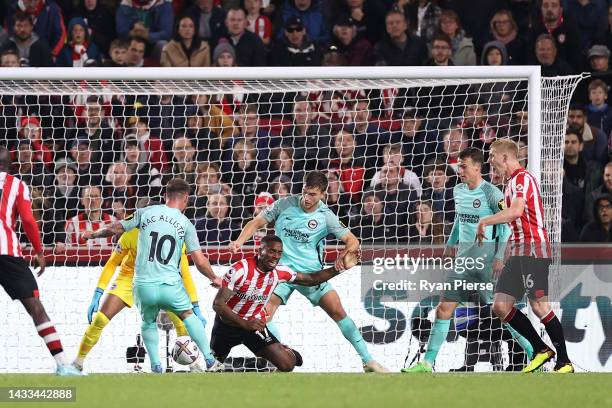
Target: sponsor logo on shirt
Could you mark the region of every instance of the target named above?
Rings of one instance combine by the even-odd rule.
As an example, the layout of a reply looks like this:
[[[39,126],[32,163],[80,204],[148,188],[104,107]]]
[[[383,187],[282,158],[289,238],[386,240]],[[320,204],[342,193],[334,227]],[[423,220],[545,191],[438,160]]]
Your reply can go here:
[[[286,237],[290,237],[296,240],[301,242],[306,243],[310,240],[308,234],[298,230],[290,229],[286,227],[284,227],[282,231],[284,232],[285,236]]]

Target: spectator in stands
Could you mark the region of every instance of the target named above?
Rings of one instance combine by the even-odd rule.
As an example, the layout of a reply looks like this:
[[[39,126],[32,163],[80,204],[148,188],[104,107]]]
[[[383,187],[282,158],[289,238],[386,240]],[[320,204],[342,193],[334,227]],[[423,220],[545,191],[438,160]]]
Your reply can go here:
[[[586,160],[592,160],[596,161],[603,166],[609,161],[608,151],[608,137],[603,131],[589,124],[587,120],[587,115],[586,108],[582,105],[571,104],[569,109],[568,118],[568,127],[574,127],[577,131],[581,132],[583,147],[582,152]]]
[[[126,60],[127,66],[132,67],[144,67],[144,58],[146,46],[146,40],[140,37],[131,37],[129,40],[129,45],[127,51]]]
[[[101,163],[105,166],[114,161],[116,152],[120,149],[120,145],[115,141],[115,132],[110,122],[109,118],[105,118],[105,112],[103,106],[103,99],[95,94],[87,97],[84,110],[85,122],[82,127],[77,129],[74,139],[85,139],[89,141],[89,148],[92,153],[91,160],[94,163]]]
[[[509,132],[509,136],[519,140],[523,140],[528,138],[528,112],[520,110],[513,114],[510,121]]]
[[[400,11],[390,11],[385,17],[386,35],[376,45],[374,49],[376,64],[381,65],[397,66],[410,65],[416,66],[421,65],[427,57],[427,48],[425,43],[418,37],[409,32],[407,22],[405,17]]]
[[[83,67],[92,64],[99,64],[102,56],[95,43],[91,42],[89,34],[89,28],[85,20],[80,17],[76,17],[70,20],[68,27],[68,43],[62,49],[56,59],[56,65],[62,67]]]
[[[208,42],[211,48],[214,48],[217,44],[220,38],[226,36],[226,28],[225,23],[226,17],[226,13],[224,9],[218,5],[214,4],[214,0],[196,0],[194,5],[189,8],[186,13],[192,16],[196,24],[198,34],[201,39]]]
[[[22,11],[17,11],[13,18],[14,23],[13,32],[8,41],[2,50],[13,50],[17,53],[19,62],[17,66],[45,67],[54,65],[51,56],[51,51],[46,41],[40,37],[34,30],[33,20],[31,15]]]
[[[107,186],[104,190],[105,208],[110,208],[113,202],[118,201],[122,202],[129,213],[135,209],[137,198],[137,192],[136,187],[130,185],[130,180],[131,174],[128,168],[128,163],[121,161],[112,164],[108,170],[105,179]]]
[[[585,198],[584,191],[576,185],[571,183],[564,174],[562,182],[562,194],[561,217],[562,221],[561,228],[561,238],[562,242],[578,242],[579,233],[584,226],[583,217],[583,213],[592,213],[593,203],[588,208],[585,208]]]
[[[116,218],[119,221],[125,219],[126,215],[127,215],[125,207],[123,202],[121,201],[113,201],[111,205],[111,212],[112,216]]]
[[[327,48],[324,54],[321,62],[321,66],[327,66],[325,67],[334,66],[347,66],[347,61],[344,55],[339,51],[338,46],[332,45]]]
[[[126,138],[123,143],[123,159],[127,166],[128,178],[126,184],[132,187],[135,194],[141,197],[146,197],[157,196],[161,193],[162,180],[162,176],[158,169],[152,166],[148,159],[147,154],[142,151],[136,138],[133,135]]]
[[[158,61],[163,47],[172,37],[173,23],[174,16],[171,1],[165,0],[122,0],[116,12],[116,26],[117,34],[122,38],[135,37],[139,37],[145,40],[152,48],[152,57]]]
[[[583,193],[583,197],[589,197],[592,191],[596,189],[601,179],[601,166],[595,161],[586,159],[582,153],[583,147],[583,143],[582,136],[578,128],[568,128],[565,135],[564,162],[563,166],[565,175],[568,181],[581,189]]]
[[[85,19],[90,30],[91,41],[96,44],[101,51],[105,53],[109,50],[111,43],[116,37],[115,27],[116,27],[114,14],[97,0],[83,0],[78,8],[74,12],[72,17],[80,17]]]
[[[276,200],[287,197],[291,195],[291,181],[285,177],[281,176],[280,178],[274,179],[270,187],[270,190]]]
[[[339,53],[343,55],[346,65],[351,66],[363,66],[372,65],[373,61],[373,50],[372,45],[365,37],[358,37],[357,32],[357,26],[352,18],[343,14],[338,17],[333,27],[333,34],[332,45],[336,46]]]
[[[42,234],[42,242],[44,246],[55,246],[54,251],[56,253],[60,253],[65,250],[65,246],[63,242],[65,241],[65,234],[63,228],[64,226],[62,222],[57,231],[53,230],[56,228],[54,217],[54,213],[51,199],[45,195],[43,189],[39,187],[32,187],[31,191],[32,213]],[[21,243],[26,238],[25,234],[21,234]],[[59,242],[61,248],[56,247]]]
[[[395,225],[406,225],[410,210],[418,198],[417,192],[408,185],[402,182],[401,168],[395,161],[390,161],[383,166],[378,174],[378,183],[366,191],[373,191],[379,194],[384,204],[384,212]]]
[[[454,65],[476,65],[476,56],[472,39],[466,35],[465,31],[462,29],[459,17],[453,10],[443,10],[440,16],[439,25],[440,31],[448,35],[452,41],[452,58]]]
[[[583,56],[580,50],[582,50],[582,39],[579,31],[571,16],[564,12],[561,4],[561,0],[542,0],[540,8],[539,19],[535,17],[529,33],[528,44],[536,44],[536,59],[542,65],[552,65],[553,62],[543,64],[537,50],[538,44],[542,35],[545,34],[550,38],[549,40],[555,48],[555,56],[558,52],[559,59],[568,62],[571,68],[570,72],[579,72],[582,68],[582,62]]]
[[[186,114],[187,116],[185,136],[189,139],[196,152],[195,161],[200,162],[200,161],[219,162],[221,155],[221,150],[219,138],[211,129],[204,126],[204,118],[196,115],[197,109],[196,107],[188,107]]]
[[[0,53],[0,67],[7,68],[16,68],[20,67],[20,58],[16,50],[9,49]]]
[[[401,7],[403,6],[403,11],[407,18],[409,25],[414,28],[415,34],[424,40],[428,45],[432,43],[434,37],[438,31],[439,20],[442,10],[438,5],[436,0],[417,0],[413,1],[409,0],[401,0],[396,2],[396,6]]]
[[[446,239],[444,218],[439,212],[435,212],[431,201],[427,200],[422,200],[416,204],[414,213],[411,217],[408,235],[410,243],[420,245],[439,245],[444,244]]]
[[[484,44],[481,60],[481,65],[486,66],[495,66],[508,65],[509,61],[509,57],[505,46],[502,42],[496,41],[492,41]]]
[[[353,124],[352,129],[356,146],[355,157],[364,157],[365,164],[366,168],[373,168],[377,166],[378,152],[379,147],[389,140],[389,134],[381,128],[380,123],[373,121],[372,116],[372,111],[370,108],[368,99],[359,99],[354,103]]]
[[[280,21],[277,22],[276,27],[284,27],[289,19],[296,16],[302,20],[309,38],[319,45],[325,45],[329,40],[329,30],[323,10],[324,6],[322,0],[285,0],[283,5],[279,13]],[[276,37],[279,41],[283,35],[282,30],[278,30]]]
[[[496,138],[506,137],[508,129],[507,118],[503,116],[488,115],[485,109],[486,105],[478,99],[474,97],[469,97],[465,103],[463,117],[458,124],[458,127],[462,129],[467,136],[469,145],[485,150],[485,155],[488,155],[488,149],[490,145]],[[501,89],[496,91],[501,93]]]
[[[55,162],[54,173],[47,178],[45,192],[51,201],[53,221],[54,241],[60,242],[64,243],[64,229],[65,221],[76,215],[77,210],[79,203],[79,188],[76,184],[77,179],[76,172],[76,167],[73,163],[61,159]]]
[[[146,118],[139,118],[135,128],[135,136],[139,143],[140,149],[148,155],[148,160],[152,166],[158,169],[162,173],[166,171],[168,165],[168,161],[166,153],[163,148],[163,144],[160,138],[151,134]]]
[[[218,193],[213,193],[208,197],[205,217],[201,218],[196,221],[195,226],[201,245],[228,245],[230,241],[234,240],[240,230],[240,225],[233,222],[229,215],[229,206],[228,201],[225,195]]]
[[[111,42],[109,52],[110,59],[105,60],[103,65],[107,67],[123,67],[127,66],[127,55],[129,44],[125,40],[121,39],[116,39]]]
[[[53,152],[51,147],[47,143],[43,141],[42,129],[39,118],[35,116],[25,116],[20,119],[21,130],[19,130],[18,135],[20,140],[29,140],[33,149],[35,159],[43,162],[45,166],[51,166],[53,162]]]
[[[294,162],[294,150],[290,147],[282,146],[272,150],[270,157],[273,164],[268,176],[268,183],[269,183],[281,176],[283,176],[291,180],[291,194],[300,194],[302,190],[302,181],[305,175],[304,171],[299,169]]]
[[[612,222],[612,196],[605,194],[596,199],[592,208],[593,212],[593,221],[591,221],[585,225],[580,234],[579,242],[608,242],[612,241],[612,235],[610,229]]]
[[[362,243],[383,243],[391,241],[398,236],[397,232],[398,226],[395,222],[395,216],[386,214],[384,210],[384,200],[382,192],[368,191],[363,196],[361,208],[359,213],[350,217],[349,227]]]
[[[525,140],[520,140],[518,141],[519,149],[519,153],[517,158],[521,167],[526,168],[528,168],[528,146]]]
[[[295,16],[289,18],[285,24],[284,29],[284,35],[281,43],[275,45],[270,54],[269,61],[271,66],[319,66],[322,58],[321,50],[313,42],[308,39],[305,28],[301,19]]]
[[[446,34],[442,32],[439,32],[434,35],[432,39],[431,54],[431,58],[425,61],[424,65],[431,66],[452,66],[455,64],[451,58],[452,54],[452,41],[450,37]]]
[[[507,51],[508,61],[508,65],[522,65],[526,64],[528,52],[527,44],[523,37],[519,34],[519,28],[512,14],[509,10],[504,9],[497,12],[491,20],[490,25],[492,37],[493,40],[502,43]]]
[[[247,15],[247,29],[260,37],[265,46],[269,46],[273,33],[273,28],[272,23],[269,17],[261,13],[263,6],[263,0],[245,0],[244,5]]]
[[[26,185],[33,187],[42,187],[44,182],[45,170],[43,163],[34,157],[33,152],[33,147],[31,141],[25,139],[19,141],[16,152],[13,153],[13,164],[12,166],[13,174],[17,175]]]
[[[607,12],[607,14],[606,12],[608,18],[607,23],[607,29],[605,35],[600,38],[598,42],[599,43],[606,45],[607,49],[612,49],[612,4],[608,5]]]
[[[77,184],[80,188],[93,185],[101,185],[103,173],[101,162],[95,162],[91,161],[92,155],[90,148],[90,143],[88,139],[75,139],[70,150],[70,155],[76,167],[77,179]]]
[[[216,67],[237,67],[237,61],[236,52],[233,46],[224,38],[219,41],[218,45],[214,48],[213,54],[212,65]]]
[[[385,3],[377,0],[342,0],[339,5],[338,15],[342,13],[348,14],[355,22],[357,25],[358,37],[366,38],[371,44],[378,43],[383,33],[385,14],[387,10]]]
[[[255,34],[245,29],[247,24],[245,11],[239,8],[233,8],[228,11],[226,19],[227,34],[231,43],[235,49],[237,65],[246,67],[253,66],[262,66],[266,65],[266,51],[262,40]]]
[[[170,169],[171,178],[176,177],[182,178],[188,182],[191,186],[195,186],[196,172],[197,163],[195,160],[196,151],[189,138],[183,136],[179,136],[174,139],[172,150],[173,154],[173,164],[171,170]]]
[[[405,158],[402,151],[402,146],[400,143],[392,144],[384,146],[382,154],[383,158],[383,166],[386,165],[399,168],[400,182],[416,192],[417,197],[420,197],[422,193],[422,188],[419,176],[408,168],[403,166],[404,158]],[[370,187],[374,187],[380,183],[382,175],[382,170],[376,173],[372,178],[370,185]]]
[[[330,152],[330,159],[327,168],[331,170],[338,170],[343,191],[349,194],[352,202],[360,202],[364,184],[365,170],[363,156],[360,158],[355,155],[356,145],[353,133],[346,129],[342,129],[333,137],[333,148]]]
[[[227,171],[223,171],[221,180],[230,185],[234,196],[232,202],[232,218],[248,218],[248,212],[253,207],[256,193],[266,186],[262,185],[266,180],[266,173],[257,171],[257,165],[255,145],[251,143],[248,139],[241,139],[236,141],[232,147],[232,154],[230,162],[231,167]]]
[[[219,166],[214,163],[206,162],[200,162],[196,169],[197,174],[196,178],[194,195],[190,199],[188,207],[185,214],[190,220],[195,220],[205,216],[205,210],[208,197],[213,194],[220,193],[226,196],[231,196],[231,187],[221,182]]]
[[[343,223],[348,223],[348,216],[350,211],[353,206],[350,201],[350,194],[344,191],[340,179],[340,171],[333,169],[325,172],[328,179],[328,189],[325,198],[325,203],[332,212],[338,216]]]
[[[319,165],[317,157],[323,159],[328,157],[330,144],[330,131],[328,126],[321,125],[315,122],[316,113],[306,97],[298,94],[293,100],[292,119],[292,126],[284,127],[282,134],[282,144],[293,148],[295,164],[298,168],[310,171],[317,169]]]
[[[12,7],[15,11],[20,10],[31,16],[31,20],[34,24],[33,29],[40,39],[44,40],[50,47],[52,56],[55,57],[59,54],[66,41],[67,36],[64,19],[61,10],[53,0],[25,0],[23,1],[11,0]],[[12,21],[8,21],[8,27],[12,27]]]
[[[165,67],[205,67],[211,65],[210,56],[211,51],[207,42],[201,40],[196,31],[196,27],[195,22],[191,16],[182,16],[177,22],[175,33],[173,39],[164,46],[162,51],[160,64]]]
[[[225,151],[222,156],[223,160],[222,171],[225,173],[232,164],[231,162],[233,154],[232,149],[239,140],[245,140],[254,146],[254,152],[258,171],[266,172],[270,170],[270,163],[269,161],[271,149],[280,145],[280,139],[269,136],[269,131],[261,127],[257,104],[246,104],[241,106],[236,117],[237,127],[240,132],[226,142]]]
[[[425,178],[423,184],[423,193],[420,200],[430,200],[432,203],[432,209],[434,213],[438,213],[442,215],[445,221],[449,222],[453,222],[455,214],[453,195],[453,189],[456,178],[450,166],[441,161],[436,161],[426,166],[424,174]]]
[[[193,102],[197,107],[197,114],[202,120],[201,125],[203,128],[207,128],[217,136],[222,146],[226,141],[234,135],[235,131],[232,118],[223,111],[222,107],[210,100],[209,95],[201,94],[193,97]],[[216,52],[219,46],[216,47]]]
[[[437,132],[428,132],[425,128],[425,119],[422,112],[414,108],[409,107],[395,113],[395,117],[401,121],[401,129],[391,135],[391,144],[401,144],[404,158],[402,162],[405,167],[419,176],[423,175],[423,166],[428,156],[434,154],[437,148]],[[421,194],[419,189],[419,195]]]
[[[605,35],[607,24],[607,2],[595,0],[567,0],[568,9],[567,13],[575,22],[581,37],[581,50],[587,49],[594,44]]]
[[[66,235],[66,244],[73,245],[85,245],[89,247],[103,245],[109,246],[112,245],[112,237],[86,240],[82,240],[82,233],[86,231],[95,231],[116,221],[115,217],[102,210],[102,206],[103,200],[100,188],[94,186],[81,189],[81,204],[84,210],[66,221],[65,227]]]
[[[588,123],[591,123],[599,129],[603,130],[604,134],[609,135],[612,130],[612,108],[609,107],[607,103],[608,97],[608,87],[604,81],[597,79],[590,82],[588,87],[589,101],[591,102],[587,107],[588,111],[587,118]]]
[[[588,51],[587,55],[592,73],[604,73],[609,71],[609,66],[610,52],[609,48],[604,45],[593,45]],[[607,84],[609,88],[612,84],[612,80],[609,75],[605,75],[601,77]]]
[[[269,192],[264,191],[259,194],[255,200],[255,203],[253,211],[253,218],[257,217],[263,210],[272,205],[275,201],[273,197]],[[259,246],[263,237],[270,234],[274,234],[274,229],[267,225],[262,228],[258,229],[253,236],[253,243],[256,247]],[[246,219],[242,221],[244,226],[250,220]]]
[[[585,220],[589,221],[593,220],[593,216],[592,209],[595,202],[598,197],[605,194],[612,194],[612,162],[608,162],[605,166],[603,172],[603,177],[602,184],[598,187],[593,190],[590,195],[586,195],[585,204]]]
[[[573,73],[573,68],[564,60],[557,56],[557,47],[553,38],[553,37],[548,34],[541,34],[537,39],[535,43],[535,53],[537,62],[541,67],[542,76],[547,77],[569,75]]]
[[[456,172],[458,165],[458,157],[460,152],[470,146],[470,140],[468,139],[468,135],[466,131],[460,128],[451,128],[443,133],[442,138],[445,163],[452,168],[452,170]]]

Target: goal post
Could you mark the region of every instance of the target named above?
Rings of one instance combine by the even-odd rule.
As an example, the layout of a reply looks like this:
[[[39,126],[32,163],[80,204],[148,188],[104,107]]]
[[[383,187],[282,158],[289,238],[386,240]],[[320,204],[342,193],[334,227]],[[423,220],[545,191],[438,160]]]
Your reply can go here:
[[[381,67],[143,68],[8,68],[0,70],[0,96],[2,103],[0,133],[14,153],[15,171],[29,181],[41,229],[47,238],[45,251],[52,265],[39,281],[43,302],[59,328],[67,352],[74,355],[86,325],[86,310],[103,264],[114,246],[110,241],[87,246],[78,239],[78,228],[95,228],[89,214],[106,214],[99,225],[144,203],[161,200],[162,184],[173,176],[185,177],[194,188],[188,212],[198,231],[202,245],[222,274],[235,259],[224,248],[259,207],[286,195],[299,193],[303,174],[316,168],[331,177],[328,204],[363,242],[371,257],[410,253],[411,249],[424,247],[439,255],[454,213],[451,182],[456,182],[452,132],[458,132],[457,146],[474,145],[486,151],[493,138],[508,136],[526,143],[528,168],[541,183],[546,223],[552,242],[560,243],[563,142],[570,98],[581,76],[541,78],[539,66],[498,67]],[[347,311],[362,331],[374,358],[395,371],[403,366],[405,357],[417,355],[420,347],[413,323],[425,313],[397,294],[381,293],[367,300],[357,267],[332,281]],[[361,363],[335,326],[320,309],[314,309],[297,293],[288,305],[280,309],[276,318],[284,341],[304,355],[304,371],[359,371]],[[46,372],[51,365],[18,308],[7,296],[0,295],[0,307],[7,311],[0,321],[15,332],[15,337],[0,336],[0,365],[5,372]],[[125,348],[133,346],[140,326],[134,310],[125,310],[111,322],[85,365],[93,372],[125,372]],[[459,335],[441,350],[438,369],[443,371],[460,366],[467,352],[465,340]],[[193,271],[210,332],[214,318],[211,303],[215,292]],[[498,361],[490,370],[508,363],[508,346],[499,341]],[[327,263],[334,260],[338,243],[331,240],[325,255]],[[441,187],[436,187],[437,170],[445,177]],[[428,206],[433,220],[427,225],[424,207]],[[251,356],[240,348],[232,356]],[[305,104],[305,112],[296,110],[299,103]],[[93,194],[88,187],[97,187],[100,194]],[[394,152],[402,157],[395,163]]]

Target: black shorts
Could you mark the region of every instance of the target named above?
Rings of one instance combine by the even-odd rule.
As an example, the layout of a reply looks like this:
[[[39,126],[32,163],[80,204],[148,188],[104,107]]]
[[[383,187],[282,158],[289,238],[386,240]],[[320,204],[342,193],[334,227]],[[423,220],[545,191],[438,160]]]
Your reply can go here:
[[[4,255],[0,255],[0,284],[12,299],[25,299],[39,296],[38,288],[36,280],[27,263],[23,258]]]
[[[495,289],[495,293],[504,293],[512,296],[516,299],[521,299],[526,292],[529,299],[537,299],[548,295],[548,284],[549,268],[552,262],[551,258],[539,258],[524,256],[512,256],[509,257],[499,278]]]
[[[252,352],[255,354],[265,347],[279,342],[271,332],[267,328],[263,331],[255,332],[245,330],[225,323],[216,315],[212,331],[211,342],[211,349],[216,358],[220,361],[223,362],[233,347],[243,344]]]

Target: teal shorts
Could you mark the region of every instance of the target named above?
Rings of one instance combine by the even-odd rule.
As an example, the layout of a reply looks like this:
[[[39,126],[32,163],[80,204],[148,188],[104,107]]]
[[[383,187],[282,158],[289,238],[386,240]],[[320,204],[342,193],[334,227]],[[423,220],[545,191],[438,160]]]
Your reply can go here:
[[[477,268],[466,270],[463,273],[451,272],[446,279],[446,283],[451,285],[452,289],[444,291],[444,298],[461,303],[473,302],[477,300],[486,304],[492,303],[493,299],[493,292],[494,286],[492,278],[492,264],[486,261],[483,268]],[[463,281],[463,284],[456,288],[455,281]],[[476,289],[469,288],[468,284],[474,284],[478,285]],[[489,284],[486,288],[482,285]],[[476,294],[479,296],[474,300]]]
[[[294,290],[296,290],[308,299],[313,306],[318,306],[322,296],[331,291],[334,290],[332,286],[329,282],[325,282],[316,286],[306,286],[288,283],[282,283],[277,286],[273,293],[279,297],[283,305],[287,304],[290,297]]]
[[[172,285],[168,284],[164,284],[142,285],[134,284],[133,290],[135,302],[145,323],[155,323],[160,309],[166,310],[176,313],[192,309],[192,305],[185,289],[182,283]]]

